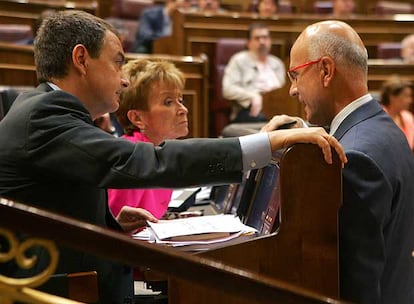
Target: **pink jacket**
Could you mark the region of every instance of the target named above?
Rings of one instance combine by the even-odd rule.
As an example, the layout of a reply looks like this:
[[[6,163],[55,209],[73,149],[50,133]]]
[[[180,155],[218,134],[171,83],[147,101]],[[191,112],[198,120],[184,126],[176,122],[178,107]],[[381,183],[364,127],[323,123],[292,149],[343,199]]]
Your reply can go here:
[[[133,207],[137,207],[145,209],[152,213],[158,219],[164,215],[168,207],[169,202],[171,199],[173,189],[164,189],[158,188],[156,189],[108,189],[108,200],[109,206],[114,216],[116,217],[123,206],[125,205]],[[123,135],[122,137],[135,143],[139,141],[146,142],[150,142],[141,132],[134,132],[132,136]]]

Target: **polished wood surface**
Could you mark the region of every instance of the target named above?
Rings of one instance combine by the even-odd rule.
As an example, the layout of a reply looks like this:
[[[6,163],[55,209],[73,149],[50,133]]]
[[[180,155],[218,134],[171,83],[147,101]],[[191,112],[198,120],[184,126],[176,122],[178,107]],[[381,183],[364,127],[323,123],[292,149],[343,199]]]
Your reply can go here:
[[[0,24],[25,24],[29,25],[33,27],[36,21],[39,16],[39,14],[27,12],[18,12],[14,11],[0,10]]]
[[[11,86],[35,86],[38,84],[35,67],[30,65],[14,64],[8,64],[0,63],[0,85]]]
[[[338,256],[338,222],[337,214],[342,201],[341,182],[341,168],[337,157],[333,165],[326,164],[322,158],[322,154],[316,146],[302,145],[296,145],[293,149],[284,154],[280,163],[281,199],[281,224],[277,233],[259,238],[240,244],[209,251],[198,255],[215,259],[230,265],[269,276],[316,291],[334,298],[339,297]],[[250,299],[224,293],[218,288],[213,290],[200,286],[192,286],[179,280],[170,279],[169,296],[169,303],[261,303]]]
[[[19,64],[30,65],[34,66],[34,60],[33,45],[22,45],[4,42],[0,42],[0,62],[10,64]]]
[[[262,237],[240,244],[215,250],[205,253],[193,255],[168,248],[134,240],[126,235],[22,204],[0,199],[0,226],[15,231],[26,232],[38,237],[46,238],[68,247],[123,262],[132,266],[149,268],[164,274],[170,278],[169,303],[308,303],[344,303],[337,299],[338,292],[337,212],[341,202],[341,166],[337,157],[334,157],[334,165],[328,165],[324,162],[320,149],[313,145],[294,145],[281,159],[282,224],[277,234]]]
[[[408,64],[404,63],[400,60],[395,60],[391,59],[389,60],[373,59],[368,60],[368,87],[370,91],[379,91],[384,81],[388,80],[388,79],[394,75],[399,75],[402,79],[410,81],[414,84],[414,64]]]

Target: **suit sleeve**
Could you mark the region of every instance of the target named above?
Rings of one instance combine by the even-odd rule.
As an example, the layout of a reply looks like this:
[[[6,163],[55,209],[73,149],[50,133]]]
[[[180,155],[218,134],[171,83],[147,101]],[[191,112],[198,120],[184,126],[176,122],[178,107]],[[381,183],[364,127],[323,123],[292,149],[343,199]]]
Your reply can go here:
[[[44,177],[46,181],[55,176],[67,179],[67,182],[94,185],[105,188],[116,188],[177,187],[204,184],[235,182],[240,181],[242,174],[242,153],[238,138],[222,139],[191,139],[166,141],[160,147],[155,147],[151,144],[139,142],[135,144],[120,138],[116,138],[93,126],[89,116],[83,111],[73,108],[73,101],[68,101],[64,93],[53,92],[53,102],[39,111],[32,113],[31,123],[27,125],[26,133],[28,138],[24,150],[26,162],[22,167],[29,174],[33,172],[42,172],[38,178]],[[61,111],[68,111],[64,115]]]

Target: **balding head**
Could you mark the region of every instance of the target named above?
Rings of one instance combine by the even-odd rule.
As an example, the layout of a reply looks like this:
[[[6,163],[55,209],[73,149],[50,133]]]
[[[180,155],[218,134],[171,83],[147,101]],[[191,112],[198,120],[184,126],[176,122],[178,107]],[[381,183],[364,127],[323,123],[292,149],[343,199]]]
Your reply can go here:
[[[338,114],[345,106],[368,92],[367,83],[367,51],[358,34],[345,22],[328,20],[316,23],[309,26],[302,32],[294,44],[291,50],[289,75],[292,82],[289,95],[296,96],[305,106],[305,111],[310,122],[321,125],[329,125],[334,116]]]
[[[312,58],[319,58],[323,56],[328,56],[335,60],[338,65],[347,68],[358,69],[366,73],[367,71],[367,61],[368,57],[366,49],[361,39],[354,29],[344,22],[339,21],[327,20],[310,25],[302,32],[295,44],[306,48],[311,59]]]

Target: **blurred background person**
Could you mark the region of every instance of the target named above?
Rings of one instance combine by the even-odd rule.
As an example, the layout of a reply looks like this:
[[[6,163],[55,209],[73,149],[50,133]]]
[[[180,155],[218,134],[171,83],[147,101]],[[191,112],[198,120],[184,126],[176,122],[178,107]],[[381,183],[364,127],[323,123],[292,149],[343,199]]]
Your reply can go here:
[[[382,87],[380,100],[384,110],[389,114],[397,125],[404,133],[412,151],[414,148],[414,117],[412,113],[409,109],[413,99],[413,86],[412,82],[404,81],[397,76],[384,83]]]
[[[197,11],[210,13],[214,13],[223,12],[225,11],[221,6],[220,0],[198,0],[198,7],[192,7],[192,9]]]
[[[157,5],[147,8],[141,13],[135,37],[135,41],[131,51],[137,53],[152,53],[152,48],[153,40],[172,35],[172,24],[173,26],[172,14],[178,9],[187,9],[190,11],[199,12],[219,12],[224,11],[221,7],[219,0],[198,0],[198,2],[191,0],[166,0],[165,5]]]
[[[276,56],[270,54],[271,46],[271,39],[268,27],[262,23],[252,23],[249,28],[248,36],[247,49],[234,54],[230,59],[225,69],[222,85],[223,89],[223,97],[232,101],[232,109],[230,119],[232,123],[249,122],[263,122],[267,120],[262,111],[262,94],[284,86],[286,81],[286,72],[284,63]]]
[[[152,44],[153,40],[171,35],[172,33],[172,24],[171,15],[176,9],[183,8],[187,8],[190,6],[190,2],[183,0],[166,0],[165,5],[158,5],[144,9],[141,14],[135,38],[135,43],[132,49],[132,52],[141,53],[152,53]]]
[[[414,64],[414,34],[411,34],[407,36],[401,41],[401,56],[403,60],[405,63]]]
[[[122,137],[134,143],[140,141],[159,145],[165,140],[178,138],[186,136],[189,132],[187,115],[188,111],[183,102],[182,92],[185,82],[183,74],[171,63],[164,61],[137,59],[129,62],[123,67],[123,71],[130,82],[130,86],[124,90],[121,96],[119,109],[116,113],[118,120],[123,127],[125,133]],[[108,189],[108,201],[112,212],[116,217],[124,205],[132,207],[142,208],[147,210],[157,218],[161,218],[167,210],[172,193],[172,189],[158,189]]]
[[[277,0],[260,0],[258,3],[257,7],[257,11],[260,17],[269,17],[277,13],[278,9],[277,2]]]
[[[355,4],[354,0],[333,0],[333,15],[336,17],[346,17],[353,14],[355,10]]]

